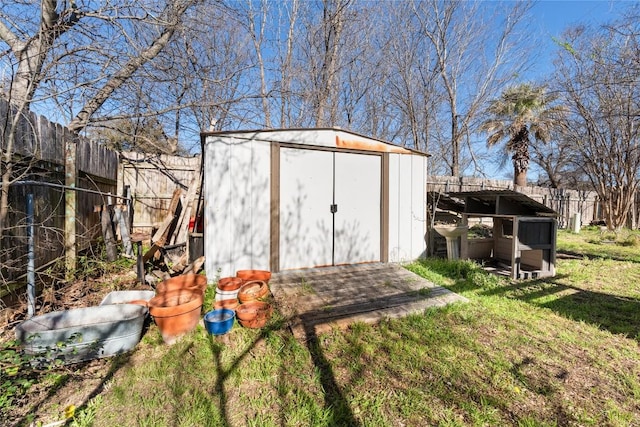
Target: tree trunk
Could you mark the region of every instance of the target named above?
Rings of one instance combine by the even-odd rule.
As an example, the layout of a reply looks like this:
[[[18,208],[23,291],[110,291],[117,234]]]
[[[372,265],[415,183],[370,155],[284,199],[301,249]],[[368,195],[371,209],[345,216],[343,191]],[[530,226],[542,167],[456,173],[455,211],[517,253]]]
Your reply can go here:
[[[527,171],[525,170],[520,172],[514,171],[514,185],[523,187],[527,185]]]

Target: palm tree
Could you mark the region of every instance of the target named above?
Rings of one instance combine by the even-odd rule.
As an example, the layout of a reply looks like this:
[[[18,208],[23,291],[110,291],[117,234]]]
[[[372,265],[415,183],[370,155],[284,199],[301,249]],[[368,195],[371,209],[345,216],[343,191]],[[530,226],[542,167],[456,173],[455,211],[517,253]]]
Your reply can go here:
[[[556,98],[552,96],[547,95],[544,87],[527,84],[521,84],[505,90],[499,99],[492,100],[487,110],[490,117],[480,125],[480,130],[488,134],[487,145],[492,146],[506,139],[506,152],[511,153],[514,169],[514,184],[520,186],[526,186],[530,155],[529,151],[530,135],[534,136],[536,142],[546,143],[549,139],[551,130],[560,123],[559,119],[564,109],[560,106],[551,106]]]

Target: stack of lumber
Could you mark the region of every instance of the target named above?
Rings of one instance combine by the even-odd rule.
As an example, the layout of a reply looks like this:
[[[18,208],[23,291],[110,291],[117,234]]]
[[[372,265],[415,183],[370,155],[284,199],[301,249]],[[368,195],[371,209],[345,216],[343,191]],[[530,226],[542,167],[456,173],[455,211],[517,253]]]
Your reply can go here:
[[[204,257],[189,261],[189,228],[191,218],[201,216],[198,197],[201,181],[201,175],[193,179],[186,191],[176,186],[163,220],[155,225],[155,231],[151,237],[139,233],[129,234],[128,208],[126,204],[114,204],[111,197],[102,205],[95,206],[94,211],[100,214],[103,237],[105,242],[108,261],[116,261],[118,253],[116,243],[119,236],[122,240],[125,256],[133,257],[133,244],[136,244],[138,255],[137,267],[140,280],[145,282],[144,273],[144,264],[150,261],[163,261],[169,271],[173,273],[197,273],[202,267],[204,263]],[[142,242],[150,240],[150,248],[141,256]],[[160,272],[161,276],[168,274]]]

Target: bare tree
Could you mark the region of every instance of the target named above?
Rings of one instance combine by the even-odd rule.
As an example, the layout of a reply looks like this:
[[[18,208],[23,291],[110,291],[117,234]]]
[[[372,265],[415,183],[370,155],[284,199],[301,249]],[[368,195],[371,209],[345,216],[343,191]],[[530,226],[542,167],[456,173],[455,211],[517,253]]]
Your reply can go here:
[[[467,136],[476,133],[479,122],[478,117],[488,101],[527,66],[525,58],[526,51],[523,47],[524,33],[520,27],[525,25],[530,2],[518,2],[508,5],[499,3],[491,4],[479,2],[444,2],[436,0],[415,2],[413,6],[415,16],[420,20],[420,32],[432,45],[435,67],[447,102],[438,109],[439,119],[450,124],[449,132],[435,134],[437,143],[447,148],[447,157],[440,159],[448,164],[451,175],[458,176],[461,171],[461,155],[465,142],[472,155],[473,151]]]
[[[345,27],[351,18],[353,0],[321,0],[319,14],[315,15],[313,6],[306,9],[304,24],[303,44],[299,42],[297,52],[302,63],[302,69],[306,69],[306,76],[299,74],[302,83],[299,87],[306,87],[305,94],[303,99],[310,104],[308,107],[311,121],[315,127],[331,126],[337,123],[338,107],[338,101],[337,97],[339,84],[338,76],[342,62],[342,58],[349,50],[344,41]]]
[[[265,0],[261,0],[257,2],[253,1],[242,3],[233,4],[233,7],[227,7],[227,16],[240,26],[251,41],[253,49],[252,55],[253,61],[252,68],[257,74],[259,85],[256,95],[260,100],[261,118],[262,125],[268,128],[272,127],[270,100],[271,94],[271,89],[268,81],[267,68],[270,57],[268,53],[271,49],[271,43],[267,44],[267,33],[278,32],[277,28],[270,28],[269,21],[272,12],[270,3]]]
[[[386,90],[386,95],[383,99],[392,106],[397,122],[392,139],[402,141],[404,145],[423,151],[429,151],[439,107],[443,99],[439,84],[439,75],[435,60],[435,52],[430,42],[420,31],[422,24],[411,3],[402,3],[387,9],[386,15],[389,19],[385,28],[386,41],[384,45],[385,59],[389,70],[388,74],[382,81]],[[402,28],[406,31],[391,31],[392,28]]]
[[[152,62],[148,63],[115,94],[113,99],[119,107],[118,115],[100,114],[91,120],[91,127],[110,127],[114,120],[131,120],[146,123],[151,119],[157,119],[165,130],[171,144],[165,146],[165,152],[180,153],[196,153],[200,148],[198,133],[212,130],[218,130],[250,124],[254,126],[263,124],[261,110],[255,102],[259,97],[259,86],[254,85],[252,72],[254,67],[251,36],[240,23],[242,16],[236,9],[203,2],[194,5],[185,16],[185,24],[181,26],[169,43]]]
[[[609,26],[596,29],[581,27],[568,31],[559,43],[562,48],[556,61],[557,83],[571,112],[563,139],[573,151],[576,161],[590,181],[601,201],[607,226],[613,230],[618,230],[626,225],[640,182],[640,133],[640,28],[638,16],[631,14],[621,21]]]
[[[560,136],[558,132],[553,132],[550,140],[545,144],[534,144],[530,145],[531,155],[531,161],[537,165],[545,175],[539,176],[536,185],[554,188],[565,188],[580,189],[585,179],[583,173],[576,170],[573,160],[573,151],[570,146],[559,141]]]
[[[169,0],[163,4],[156,2],[87,2],[44,0],[40,2],[28,1],[4,1],[0,7],[0,42],[8,47],[0,55],[0,63],[5,79],[2,83],[4,94],[11,104],[10,120],[3,131],[2,158],[2,179],[0,193],[0,234],[6,229],[6,220],[9,209],[9,186],[17,178],[15,168],[18,125],[24,113],[37,106],[45,110],[57,105],[62,107],[61,115],[67,115],[69,128],[76,132],[83,130],[98,111],[136,72],[160,53],[180,26],[183,15],[196,0]]]
[[[294,39],[296,35],[296,29],[300,7],[300,2],[297,0],[293,0],[289,3],[284,4],[279,10],[277,18],[278,28],[287,28],[282,37],[280,32],[277,33],[276,42],[276,48],[278,53],[276,70],[277,68],[277,92],[279,95],[279,117],[280,127],[284,127],[294,125],[295,121],[293,117],[293,65]]]

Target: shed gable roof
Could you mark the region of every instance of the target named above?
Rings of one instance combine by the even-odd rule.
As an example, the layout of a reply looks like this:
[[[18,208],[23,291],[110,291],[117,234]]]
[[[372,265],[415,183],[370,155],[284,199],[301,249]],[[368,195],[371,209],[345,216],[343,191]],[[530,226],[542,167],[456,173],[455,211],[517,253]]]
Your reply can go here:
[[[429,156],[429,154],[379,139],[365,136],[354,132],[337,128],[303,128],[299,129],[273,129],[230,131],[206,132],[200,133],[204,143],[211,142],[221,139],[227,139],[250,140],[268,142],[274,142],[355,150],[407,154],[415,154]]]

